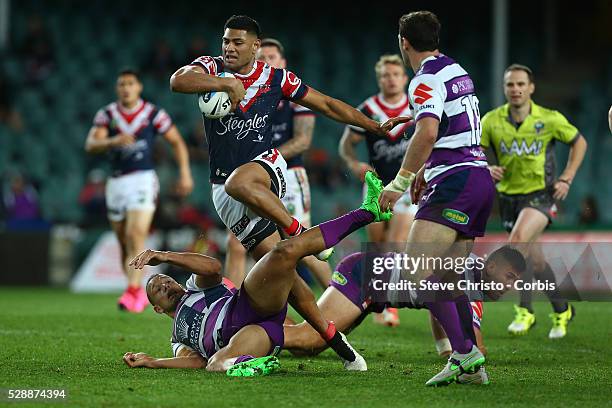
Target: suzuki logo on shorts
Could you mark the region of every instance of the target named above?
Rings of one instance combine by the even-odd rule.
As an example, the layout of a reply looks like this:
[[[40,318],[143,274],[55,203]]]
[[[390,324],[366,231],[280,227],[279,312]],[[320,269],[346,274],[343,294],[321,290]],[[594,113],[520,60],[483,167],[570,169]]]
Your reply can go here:
[[[514,138],[510,146],[506,145],[503,140],[500,143],[500,150],[502,154],[509,155],[514,155],[518,156],[527,155],[538,155],[542,152],[543,144],[542,140],[534,140],[529,146],[525,140],[523,140],[520,143]]]
[[[429,92],[433,90],[433,89],[426,85],[422,83],[421,82],[416,88],[413,94],[415,103],[420,104],[422,104],[433,97],[428,93]]]

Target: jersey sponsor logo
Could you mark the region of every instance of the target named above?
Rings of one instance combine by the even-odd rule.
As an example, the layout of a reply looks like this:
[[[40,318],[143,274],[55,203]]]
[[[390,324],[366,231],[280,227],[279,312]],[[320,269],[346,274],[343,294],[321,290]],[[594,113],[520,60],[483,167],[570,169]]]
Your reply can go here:
[[[458,210],[447,208],[442,211],[442,216],[449,221],[450,221],[454,223],[462,225],[466,225],[469,221],[469,216],[466,214]]]
[[[544,123],[540,121],[539,121],[534,124],[534,129],[537,135],[538,134],[541,132],[544,127]]]
[[[348,281],[344,275],[337,271],[334,271],[332,275],[332,281],[342,286],[344,286],[346,285]]]
[[[430,109],[434,109],[435,106],[431,104],[426,104],[428,105],[424,105],[416,106],[416,112],[421,112],[419,111]]]
[[[385,140],[379,140],[374,143],[372,147],[374,154],[371,161],[374,161],[384,159],[387,163],[403,158],[404,155],[409,143],[409,139],[402,139],[400,143],[395,144],[391,145]]]
[[[509,155],[523,156],[524,155],[537,155],[541,154],[543,146],[543,141],[539,140],[534,140],[529,146],[525,140],[523,140],[520,143],[514,138],[512,142],[509,147],[502,139],[500,142],[500,150],[502,154]]]
[[[429,92],[433,90],[433,89],[426,85],[422,83],[418,85],[413,93],[414,98],[416,104],[422,104],[428,100],[432,98],[432,96]]]
[[[255,133],[257,139],[253,139],[254,142],[263,142],[263,136],[260,132],[266,127],[269,116],[268,114],[262,116],[257,113],[251,118],[247,119],[240,119],[233,115],[227,116],[219,119],[222,129],[222,130],[216,133],[220,136],[230,133],[235,134],[237,140],[242,140],[251,132]]]
[[[474,91],[474,87],[473,83],[471,79],[468,78],[457,82],[453,84],[451,88],[453,93],[457,94],[460,92],[472,92]]]

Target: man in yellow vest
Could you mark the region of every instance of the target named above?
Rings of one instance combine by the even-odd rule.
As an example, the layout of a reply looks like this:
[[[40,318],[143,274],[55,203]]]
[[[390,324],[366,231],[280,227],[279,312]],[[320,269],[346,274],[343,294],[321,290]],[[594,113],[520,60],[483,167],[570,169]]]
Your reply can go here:
[[[532,70],[524,65],[512,64],[504,71],[504,93],[508,103],[487,113],[482,120],[482,132],[481,145],[485,148],[492,148],[499,164],[488,166],[495,181],[500,205],[500,213],[504,228],[510,233],[509,242],[516,244],[525,244],[521,250],[529,256],[531,273],[539,280],[555,281],[554,273],[546,261],[539,245],[533,245],[556,215],[556,201],[565,199],[586,152],[587,142],[577,129],[560,113],[535,104],[531,99],[535,86]],[[555,312],[551,314],[553,325],[548,336],[552,339],[566,336],[568,323],[574,316],[574,309],[555,289],[546,292]],[[516,315],[508,329],[511,334],[525,334],[535,323],[535,316],[531,307],[531,292],[521,290],[521,304],[515,307]],[[570,149],[567,164],[560,176],[556,177],[554,153],[554,147],[556,140],[569,145]],[[527,281],[532,277],[526,275]]]

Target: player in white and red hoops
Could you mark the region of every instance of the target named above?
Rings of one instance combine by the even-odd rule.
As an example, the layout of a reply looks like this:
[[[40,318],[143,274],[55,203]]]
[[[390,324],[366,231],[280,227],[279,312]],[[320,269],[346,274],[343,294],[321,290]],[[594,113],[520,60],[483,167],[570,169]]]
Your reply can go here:
[[[391,182],[401,167],[402,159],[414,130],[414,126],[409,122],[393,129],[385,138],[354,126],[347,126],[340,142],[339,151],[347,166],[362,182],[366,171],[374,170],[385,184]],[[380,92],[366,99],[358,108],[365,115],[376,120],[384,121],[391,117],[411,115],[411,107],[405,90],[408,80],[404,64],[399,55],[383,55],[374,66]],[[412,204],[407,192],[395,205],[393,209],[394,216],[390,221],[371,224],[366,227],[369,243],[402,243],[406,241],[417,206]],[[396,327],[400,323],[397,308],[388,307],[380,313],[373,314],[375,323]],[[370,163],[359,162],[354,146],[364,141],[366,142]]]
[[[206,136],[208,140],[213,201],[218,214],[225,224],[238,238],[254,259],[258,260],[271,250],[280,239],[277,226],[288,236],[295,236],[303,230],[299,222],[291,216],[280,200],[286,194],[287,166],[282,154],[273,147],[272,116],[281,100],[291,101],[321,113],[337,121],[358,126],[381,135],[407,119],[395,118],[382,125],[345,103],[321,93],[303,84],[300,78],[287,69],[275,68],[254,58],[261,44],[259,23],[247,16],[231,16],[225,24],[222,45],[222,57],[203,56],[176,71],[170,79],[171,89],[176,92],[195,94],[217,91],[227,92],[231,100],[233,113],[219,119],[204,118]],[[328,342],[333,349],[345,360],[345,366],[358,361],[355,354],[333,326],[323,318],[310,288],[300,279],[296,279],[291,293],[290,302]],[[236,78],[216,76],[223,71],[230,71]]]
[[[143,88],[137,72],[133,70],[123,70],[118,75],[116,87],[118,99],[99,110],[95,116],[93,125],[88,135],[85,148],[88,153],[107,153],[111,162],[112,173],[106,184],[106,202],[109,220],[120,244],[122,268],[127,276],[128,286],[117,303],[120,309],[132,312],[142,312],[148,304],[146,293],[141,286],[143,272],[128,265],[129,261],[143,251],[155,210],[159,185],[153,162],[153,149],[156,137],[159,133],[169,142],[173,150],[179,169],[180,176],[176,187],[177,193],[183,196],[188,195],[194,187],[189,165],[188,151],[180,134],[166,111],[140,98]]]

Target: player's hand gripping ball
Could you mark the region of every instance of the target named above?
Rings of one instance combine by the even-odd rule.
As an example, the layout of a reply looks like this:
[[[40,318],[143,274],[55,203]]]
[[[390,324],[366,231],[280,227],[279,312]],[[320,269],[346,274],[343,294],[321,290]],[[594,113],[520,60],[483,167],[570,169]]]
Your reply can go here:
[[[214,91],[198,95],[198,102],[199,108],[206,118],[213,119],[217,119],[225,116],[230,113],[232,104],[229,95],[225,92]],[[234,74],[223,72],[217,76],[227,78],[229,77],[234,78]]]

